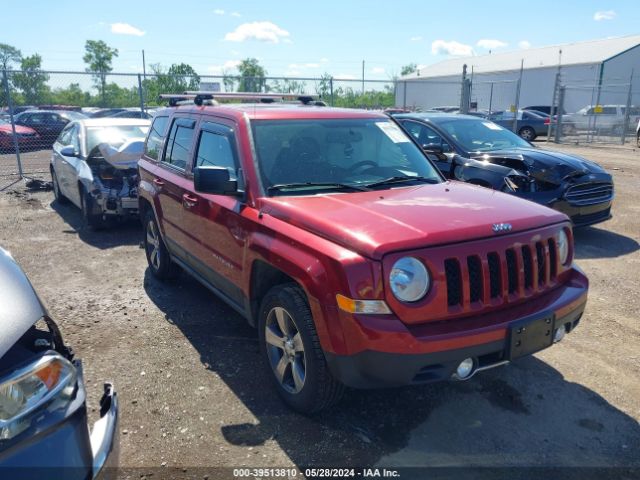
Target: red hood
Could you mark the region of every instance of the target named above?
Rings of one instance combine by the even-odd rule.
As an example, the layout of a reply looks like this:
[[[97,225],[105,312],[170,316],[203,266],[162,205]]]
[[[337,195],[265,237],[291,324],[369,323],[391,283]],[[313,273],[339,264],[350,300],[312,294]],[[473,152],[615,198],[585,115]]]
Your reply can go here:
[[[19,125],[15,125],[15,129],[16,133],[24,134],[35,133],[35,130],[31,129],[31,128]],[[12,129],[11,124],[0,124],[0,131],[12,134]]]
[[[398,188],[390,190],[324,195],[262,198],[263,212],[316,234],[371,258],[379,258],[392,251],[404,250],[501,235],[493,232],[492,225],[496,223],[511,223],[513,233],[568,220],[564,214],[532,202],[486,188],[458,182],[448,182],[440,184]]]

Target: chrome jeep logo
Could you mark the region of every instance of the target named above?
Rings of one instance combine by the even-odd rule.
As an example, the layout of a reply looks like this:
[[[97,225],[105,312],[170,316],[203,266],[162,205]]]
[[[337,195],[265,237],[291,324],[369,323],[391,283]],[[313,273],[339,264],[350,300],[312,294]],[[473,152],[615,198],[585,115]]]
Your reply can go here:
[[[497,223],[492,225],[492,229],[494,233],[505,232],[511,231],[512,229],[512,225],[508,223]]]

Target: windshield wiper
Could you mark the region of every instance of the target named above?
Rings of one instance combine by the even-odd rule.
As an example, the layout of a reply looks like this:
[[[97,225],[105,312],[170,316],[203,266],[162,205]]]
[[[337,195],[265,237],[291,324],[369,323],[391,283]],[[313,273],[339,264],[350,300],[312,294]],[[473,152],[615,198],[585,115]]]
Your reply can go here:
[[[426,183],[435,184],[440,183],[438,179],[431,178],[419,176],[394,176],[376,182],[368,183],[362,185],[370,188],[384,185],[402,183],[413,181],[418,181]]]
[[[369,190],[368,186],[359,186],[351,184],[331,182],[299,182],[297,183],[286,183],[270,185],[267,189],[268,191],[281,190],[299,190],[317,187],[331,189],[346,189],[360,191],[367,191]]]

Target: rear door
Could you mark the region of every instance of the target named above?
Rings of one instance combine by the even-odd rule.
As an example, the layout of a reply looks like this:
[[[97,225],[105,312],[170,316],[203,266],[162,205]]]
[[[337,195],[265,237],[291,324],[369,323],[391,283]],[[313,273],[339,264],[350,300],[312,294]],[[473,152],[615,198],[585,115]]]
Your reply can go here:
[[[157,192],[157,196],[161,213],[158,216],[167,246],[172,253],[183,261],[187,261],[188,248],[192,241],[194,233],[184,223],[185,211],[182,204],[183,196],[190,181],[187,176],[186,169],[190,159],[197,120],[192,117],[182,116],[175,116],[170,127],[159,166],[152,180]]]
[[[249,224],[242,216],[244,204],[240,197],[221,195],[213,195],[196,192],[192,180],[183,194],[184,226],[193,234],[189,248],[190,264],[194,270],[238,306],[243,306],[244,297],[240,286],[242,279],[243,255]],[[238,180],[241,189],[243,181],[238,156],[237,140],[235,134],[235,125],[231,121],[209,117],[203,117],[194,148],[195,155],[193,161],[192,169],[202,166],[226,167],[232,180]]]

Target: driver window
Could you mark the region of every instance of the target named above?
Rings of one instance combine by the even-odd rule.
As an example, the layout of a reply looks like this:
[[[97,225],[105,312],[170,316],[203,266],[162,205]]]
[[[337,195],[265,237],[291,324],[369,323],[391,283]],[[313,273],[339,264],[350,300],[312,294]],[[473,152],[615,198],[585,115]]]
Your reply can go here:
[[[74,125],[71,130],[70,138],[70,142],[69,143],[74,146],[74,149],[78,152],[80,152],[79,129],[77,125]]]

